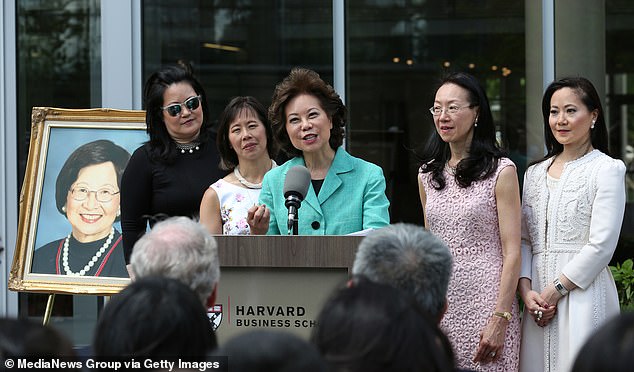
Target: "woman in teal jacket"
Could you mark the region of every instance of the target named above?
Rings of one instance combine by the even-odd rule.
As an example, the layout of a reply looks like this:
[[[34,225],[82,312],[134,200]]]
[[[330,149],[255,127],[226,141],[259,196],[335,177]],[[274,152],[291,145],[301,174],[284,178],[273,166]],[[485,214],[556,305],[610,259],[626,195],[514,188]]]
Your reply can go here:
[[[389,224],[389,202],[385,194],[385,180],[381,167],[350,155],[342,147],[346,115],[346,108],[335,90],[321,79],[315,71],[295,67],[284,80],[276,86],[269,111],[269,116],[275,136],[282,150],[292,158],[282,165],[267,172],[263,180],[258,206],[251,207],[248,218],[252,234],[287,234],[288,213],[283,192],[287,170],[296,165],[305,165],[310,172],[311,181],[307,194],[298,211],[298,235],[344,235],[367,229],[378,228]]]

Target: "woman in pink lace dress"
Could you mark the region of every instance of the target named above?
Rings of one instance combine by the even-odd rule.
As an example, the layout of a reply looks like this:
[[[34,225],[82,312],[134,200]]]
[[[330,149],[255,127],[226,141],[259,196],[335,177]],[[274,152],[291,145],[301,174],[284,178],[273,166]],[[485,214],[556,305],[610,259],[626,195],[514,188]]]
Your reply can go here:
[[[200,207],[200,222],[205,225],[212,234],[235,235],[249,235],[250,229],[246,219],[248,210],[257,204],[264,174],[277,165],[272,159],[277,153],[270,123],[267,118],[266,109],[253,97],[234,97],[224,109],[220,116],[217,136],[217,144],[221,159],[221,168],[233,171],[209,187],[203,196]]]
[[[422,155],[423,164],[419,171],[419,191],[427,228],[442,239],[450,248],[454,262],[448,293],[448,308],[440,324],[452,343],[459,368],[483,371],[518,371],[520,334],[518,302],[515,295],[518,281],[520,266],[520,204],[518,180],[515,167],[496,143],[495,129],[487,96],[479,83],[471,74],[455,73],[445,78],[437,90],[431,111],[436,130],[431,137]]]

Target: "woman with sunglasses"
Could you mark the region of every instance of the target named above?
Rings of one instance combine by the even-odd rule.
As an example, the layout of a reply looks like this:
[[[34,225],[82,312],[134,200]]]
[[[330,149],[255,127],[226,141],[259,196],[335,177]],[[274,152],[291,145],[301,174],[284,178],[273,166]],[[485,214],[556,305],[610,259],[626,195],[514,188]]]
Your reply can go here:
[[[150,76],[144,87],[144,101],[146,112],[146,122],[149,141],[137,149],[133,154],[123,176],[121,188],[121,222],[126,264],[129,264],[129,260],[134,244],[146,230],[148,223],[151,225],[159,219],[169,216],[197,216],[202,196],[210,184],[223,177],[225,173],[218,168],[219,158],[215,143],[215,135],[211,129],[212,125],[204,89],[188,67],[179,65],[166,67]]]

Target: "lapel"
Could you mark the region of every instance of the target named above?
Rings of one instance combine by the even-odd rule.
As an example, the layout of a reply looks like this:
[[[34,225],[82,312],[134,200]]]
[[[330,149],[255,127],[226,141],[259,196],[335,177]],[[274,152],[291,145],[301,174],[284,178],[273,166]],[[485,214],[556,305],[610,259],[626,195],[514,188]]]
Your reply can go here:
[[[322,186],[318,198],[317,196],[311,182],[308,193],[305,200],[317,213],[323,216],[322,207],[321,209],[322,204],[326,202],[330,196],[334,194],[336,190],[342,187],[342,180],[339,174],[350,172],[353,168],[353,162],[352,158],[341,146],[336,152],[335,157]],[[306,165],[302,157],[298,164]]]

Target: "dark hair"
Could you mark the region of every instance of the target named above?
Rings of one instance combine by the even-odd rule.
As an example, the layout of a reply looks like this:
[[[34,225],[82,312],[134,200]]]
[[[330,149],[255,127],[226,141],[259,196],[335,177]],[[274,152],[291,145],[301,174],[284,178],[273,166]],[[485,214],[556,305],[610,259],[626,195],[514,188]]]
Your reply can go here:
[[[138,278],[113,297],[104,308],[96,327],[93,345],[97,356],[104,357],[154,357],[158,358],[171,356],[188,357],[200,357],[205,355],[218,345],[205,310],[198,296],[186,285],[175,279],[159,277]]]
[[[258,330],[253,330],[233,337],[211,355],[218,356],[229,356],[230,372],[267,372],[271,371],[280,372],[325,372],[330,370],[328,365],[313,345],[298,336],[286,331]]]
[[[150,138],[148,142],[150,157],[155,160],[171,163],[177,155],[177,149],[175,144],[168,132],[163,119],[163,111],[161,108],[163,104],[165,90],[170,86],[174,84],[183,82],[189,84],[201,98],[200,103],[202,107],[203,115],[203,120],[198,140],[204,145],[209,139],[212,125],[211,118],[207,102],[206,94],[202,85],[193,74],[190,67],[184,64],[179,64],[165,67],[151,75],[145,83],[143,96],[146,113],[146,130]]]
[[[77,357],[70,340],[50,325],[43,325],[28,319],[12,319],[4,318],[0,320],[0,365],[5,366],[4,362],[5,358],[44,357]]]
[[[456,84],[468,92],[470,105],[479,109],[477,125],[474,129],[473,136],[467,157],[459,162],[456,169],[455,178],[460,187],[468,187],[473,182],[485,179],[492,175],[497,168],[499,158],[505,156],[505,152],[500,148],[496,141],[496,131],[488,99],[485,90],[474,76],[461,72],[456,72],[444,77],[437,86],[436,91],[445,84]],[[444,168],[451,156],[449,144],[443,141],[435,129],[419,157],[422,163],[422,173],[432,172],[432,186],[439,191],[444,188],[446,183],[443,173]]]
[[[338,290],[327,300],[317,318],[317,326],[313,329],[312,340],[326,360],[338,369],[351,372],[392,371],[452,371],[454,367],[453,354],[450,343],[434,321],[418,307],[417,303],[406,293],[388,285],[377,283],[358,277],[353,285]]]
[[[277,154],[277,144],[273,137],[272,129],[268,119],[266,109],[258,100],[251,96],[245,96],[241,97],[234,97],[227,105],[219,117],[218,127],[216,140],[219,153],[221,157],[221,169],[230,170],[234,168],[238,165],[238,158],[236,152],[231,148],[229,138],[229,127],[245,109],[256,115],[265,128],[267,141],[267,150],[269,157],[273,159]]]
[[[90,166],[109,162],[113,163],[117,178],[117,185],[120,189],[121,183],[121,177],[130,158],[130,152],[108,140],[97,140],[85,144],[79,147],[71,153],[60,170],[56,180],[56,203],[57,209],[61,214],[65,215],[63,208],[66,204],[67,196],[72,184],[76,181],[80,171],[84,168]]]
[[[312,95],[318,99],[322,107],[332,122],[332,128],[330,133],[329,146],[336,151],[343,143],[346,122],[347,110],[341,99],[332,86],[328,84],[314,71],[308,69],[295,67],[275,88],[271,105],[268,110],[268,117],[272,124],[274,134],[283,152],[289,156],[301,156],[302,152],[293,146],[286,130],[286,120],[285,109],[290,100],[302,94]]]
[[[588,79],[581,77],[564,77],[551,83],[546,89],[542,101],[542,110],[544,125],[544,130],[545,142],[547,153],[543,158],[533,162],[531,164],[538,163],[563,152],[563,145],[556,141],[549,124],[551,100],[554,93],[563,88],[569,88],[575,91],[582,102],[590,112],[597,110],[598,115],[590,135],[592,146],[609,156],[607,127],[600,98],[594,86]]]
[[[593,334],[588,338],[578,353],[572,369],[573,372],[599,372],[603,371],[618,372],[632,371],[632,356],[634,353],[634,313],[630,312],[626,312],[615,316],[607,321]]]

